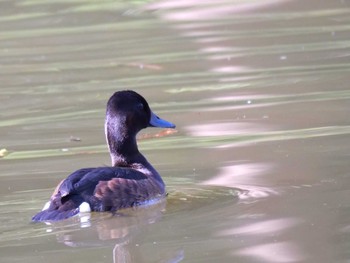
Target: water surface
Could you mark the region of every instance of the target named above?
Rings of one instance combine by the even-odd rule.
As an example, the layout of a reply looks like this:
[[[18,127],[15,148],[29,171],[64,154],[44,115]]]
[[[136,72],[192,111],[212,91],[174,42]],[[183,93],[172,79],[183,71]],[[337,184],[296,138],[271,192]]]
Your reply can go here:
[[[160,1],[156,2],[64,1],[19,0],[0,2],[0,132],[1,136],[0,209],[0,262],[282,262],[348,262],[350,258],[349,167],[350,100],[349,77],[350,32],[349,19],[350,7],[347,1],[215,1]],[[145,96],[156,113],[177,125],[175,134],[150,128],[141,133],[139,143],[140,149],[163,176],[169,193],[167,200],[153,206],[123,211],[115,215],[101,214],[69,220],[52,225],[30,223],[31,216],[41,209],[57,183],[77,168],[108,165],[110,161],[104,139],[103,128],[105,102],[115,90],[132,89]]]

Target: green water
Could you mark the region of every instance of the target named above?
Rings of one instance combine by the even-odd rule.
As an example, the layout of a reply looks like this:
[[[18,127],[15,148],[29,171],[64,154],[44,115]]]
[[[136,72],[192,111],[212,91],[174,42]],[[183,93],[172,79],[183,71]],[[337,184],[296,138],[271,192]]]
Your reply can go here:
[[[349,164],[350,102],[349,75],[350,29],[349,22],[350,4],[345,1],[224,1],[65,1],[18,0],[14,1],[0,1],[0,136],[0,222],[0,262],[281,262],[349,262],[350,224],[349,200],[350,193]],[[149,102],[154,112],[177,125],[176,133],[166,134],[163,130],[147,129],[140,134],[139,148],[164,178],[169,194],[166,201],[154,206],[125,211],[113,216],[109,214],[92,214],[91,218],[77,218],[52,225],[32,224],[29,219],[44,205],[57,183],[77,168],[110,165],[103,127],[106,100],[117,90],[132,89],[142,94]]]

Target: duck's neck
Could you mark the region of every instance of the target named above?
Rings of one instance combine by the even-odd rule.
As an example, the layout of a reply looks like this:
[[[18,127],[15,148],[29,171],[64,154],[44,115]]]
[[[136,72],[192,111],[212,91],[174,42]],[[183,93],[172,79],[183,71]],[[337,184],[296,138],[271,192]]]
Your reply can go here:
[[[118,126],[109,125],[108,121],[106,121],[105,126],[106,139],[108,144],[109,149],[112,163],[112,166],[117,167],[129,167],[137,170],[141,170],[144,175],[152,177],[158,183],[160,187],[164,189],[164,183],[162,179],[158,173],[142,154],[138,150],[136,139],[136,133],[130,133],[130,131],[127,132],[123,125],[116,125]]]
[[[109,124],[106,120],[105,127],[106,138],[110,153],[112,164],[112,166],[128,166],[135,162],[137,162],[142,156],[138,150],[136,139],[136,134],[131,134],[121,125],[114,126]]]

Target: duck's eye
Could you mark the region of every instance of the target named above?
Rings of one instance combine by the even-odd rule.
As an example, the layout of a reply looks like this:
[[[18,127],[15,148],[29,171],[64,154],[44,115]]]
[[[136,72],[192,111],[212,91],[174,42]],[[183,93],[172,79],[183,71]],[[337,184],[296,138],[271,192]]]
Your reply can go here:
[[[138,105],[136,106],[138,110],[144,110],[144,106],[143,103],[138,103],[140,104],[136,104]]]

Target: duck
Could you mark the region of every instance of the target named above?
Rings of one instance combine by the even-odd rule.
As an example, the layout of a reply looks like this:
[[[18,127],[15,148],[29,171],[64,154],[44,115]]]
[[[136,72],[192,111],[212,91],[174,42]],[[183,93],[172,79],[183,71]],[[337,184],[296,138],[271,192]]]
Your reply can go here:
[[[122,90],[114,93],[107,102],[105,121],[105,134],[111,159],[112,166],[79,169],[72,173],[65,179],[59,183],[51,197],[42,210],[32,217],[32,222],[60,221],[84,212],[105,212],[109,211],[114,213],[119,210],[144,204],[151,201],[164,199],[166,195],[165,185],[160,175],[138,149],[136,137],[137,133],[146,127],[175,128],[174,124],[161,118],[154,114],[146,100],[139,94],[131,90]]]

